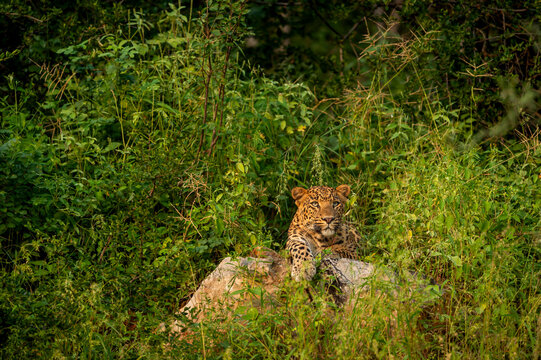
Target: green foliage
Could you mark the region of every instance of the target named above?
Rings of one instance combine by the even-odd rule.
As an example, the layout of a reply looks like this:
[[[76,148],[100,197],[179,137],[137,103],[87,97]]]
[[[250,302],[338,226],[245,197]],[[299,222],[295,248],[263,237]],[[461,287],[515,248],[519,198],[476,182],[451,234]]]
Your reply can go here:
[[[402,108],[416,107],[426,101],[438,101],[460,115],[452,121],[476,132],[496,125],[507,115],[510,105],[500,98],[500,92],[510,84],[520,94],[530,88],[538,89],[540,85],[540,68],[539,57],[540,31],[539,24],[541,9],[538,1],[526,1],[519,4],[508,0],[488,0],[473,4],[469,1],[454,1],[407,1],[403,2],[375,1],[352,2],[342,1],[310,1],[291,4],[278,1],[259,2],[251,8],[248,18],[254,29],[254,35],[248,43],[247,54],[254,62],[263,66],[272,74],[294,80],[300,79],[314,88],[320,97],[341,97],[344,88],[381,89],[373,86],[375,82],[392,90],[392,99]],[[516,119],[504,121],[504,130],[495,136],[506,135],[520,123],[540,123],[535,111],[539,106],[538,102],[532,101],[529,108],[512,103],[522,114]],[[491,135],[481,132],[477,142]]]
[[[294,66],[274,67],[281,76],[301,71],[308,84],[325,85],[324,94],[341,94],[340,99],[319,99],[305,83],[271,79],[245,60],[255,55],[243,45],[248,36],[262,37],[260,27],[246,23],[267,10],[260,3],[212,1],[194,6],[86,3],[71,7],[45,3],[41,10],[14,2],[1,8],[4,28],[16,21],[32,21],[17,46],[5,46],[0,62],[9,72],[0,88],[0,272],[0,357],[5,358],[123,357],[224,358],[386,358],[390,356],[470,358],[499,357],[507,349],[517,358],[526,358],[535,350],[539,301],[539,232],[541,155],[536,120],[538,55],[524,64],[519,59],[537,46],[533,24],[525,35],[517,33],[530,12],[511,17],[505,9],[507,40],[503,47],[488,40],[483,53],[468,31],[485,30],[488,19],[495,20],[490,6],[471,10],[463,28],[456,24],[466,3],[435,5],[428,11],[419,11],[425,2],[406,2],[399,13],[415,37],[398,37],[395,27],[367,28],[367,36],[351,33],[360,45],[328,59],[336,68],[313,62],[315,53],[306,52]],[[198,336],[164,345],[171,339],[155,329],[185,303],[203,278],[227,255],[247,255],[256,244],[281,250],[294,208],[288,192],[293,186],[349,183],[354,191],[349,204],[350,215],[366,237],[365,259],[398,270],[415,270],[446,286],[446,295],[432,294],[437,303],[428,309],[404,295],[382,299],[376,291],[362,298],[349,318],[338,311],[317,282],[310,285],[311,298],[298,284],[287,284],[279,304],[266,312],[239,308],[233,319],[190,325]],[[372,12],[377,4],[352,5],[337,3],[318,7],[320,15],[333,14],[345,22],[334,30],[344,35],[355,23],[353,9]],[[292,4],[290,19],[315,5]],[[465,67],[488,60],[493,59],[476,73],[468,73]],[[456,60],[456,53],[469,54],[467,66]],[[264,56],[272,53],[274,37],[265,46]],[[56,24],[58,13],[66,13],[64,25]],[[315,17],[307,11],[299,23]],[[316,41],[312,41],[323,49],[329,41]],[[22,62],[32,54],[36,64]]]
[[[539,297],[531,292],[537,284],[540,270],[539,263],[538,230],[540,226],[539,147],[533,155],[526,152],[508,153],[492,148],[482,155],[478,151],[456,155],[445,152],[439,157],[423,156],[391,162],[393,177],[379,202],[380,225],[372,235],[386,252],[386,256],[400,268],[416,268],[422,273],[431,273],[440,283],[447,282],[451,292],[445,304],[456,311],[452,313],[439,309],[433,314],[447,319],[446,325],[451,331],[446,334],[445,344],[450,350],[468,358],[474,358],[493,351],[512,349],[518,357],[528,356],[524,349],[534,345],[528,339],[537,321],[539,306],[536,302]],[[516,328],[518,318],[523,325]]]

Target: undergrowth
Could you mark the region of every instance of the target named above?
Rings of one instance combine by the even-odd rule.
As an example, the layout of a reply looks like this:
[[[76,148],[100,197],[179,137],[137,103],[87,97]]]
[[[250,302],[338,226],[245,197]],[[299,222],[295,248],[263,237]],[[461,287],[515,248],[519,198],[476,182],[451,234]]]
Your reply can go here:
[[[345,92],[341,99],[318,99],[305,84],[274,81],[243,60],[242,41],[250,32],[245,23],[246,2],[212,2],[197,9],[172,4],[155,23],[138,12],[126,27],[57,50],[63,64],[39,64],[46,95],[37,99],[31,87],[8,75],[3,90],[0,138],[1,352],[2,358],[288,358],[292,359],[423,358],[529,358],[540,355],[540,230],[541,135],[530,111],[538,105],[535,91],[524,84],[501,85],[508,104],[507,137],[477,133],[475,126],[475,104],[444,102],[414,62],[434,39],[434,33],[420,34],[416,41],[399,43],[384,30],[366,38],[366,50],[358,59],[360,67],[373,69],[371,80]],[[257,245],[283,250],[287,227],[294,210],[288,191],[294,186],[336,185],[348,183],[354,191],[349,204],[349,217],[357,224],[366,241],[364,259],[399,271],[415,271],[435,280],[447,290],[428,306],[371,292],[359,300],[351,313],[338,309],[320,288],[310,285],[316,296],[309,297],[299,284],[288,283],[280,304],[264,314],[247,310],[223,321],[192,324],[193,338],[173,341],[157,329],[161,323],[171,321],[202,280],[225,255],[246,256]]]

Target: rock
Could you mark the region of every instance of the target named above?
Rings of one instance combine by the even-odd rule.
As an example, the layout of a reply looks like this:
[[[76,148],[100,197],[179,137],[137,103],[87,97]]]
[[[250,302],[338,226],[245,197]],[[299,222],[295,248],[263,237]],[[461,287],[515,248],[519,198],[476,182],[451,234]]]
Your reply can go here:
[[[264,293],[266,298],[271,299],[278,290],[289,272],[289,267],[286,260],[274,252],[265,251],[262,258],[251,257],[234,259],[230,257],[225,258],[211,274],[206,277],[188,302],[178,313],[187,316],[188,321],[199,322],[205,320],[210,313],[214,314],[225,309],[233,310],[240,306],[248,306],[261,307],[262,294]],[[172,323],[170,327],[171,333],[178,333],[183,327],[183,323],[177,320]],[[163,323],[162,329],[166,328]]]
[[[254,307],[260,310],[276,303],[276,298],[286,282],[290,269],[287,260],[271,250],[256,251],[256,257],[236,258],[226,257],[217,267],[202,283],[185,306],[178,311],[181,316],[186,316],[186,320],[193,322],[200,322],[206,319],[211,314],[215,314],[224,310],[234,310],[241,306],[246,307]],[[349,259],[324,258],[321,262],[319,271],[324,279],[332,283],[335,289],[333,296],[337,304],[343,305],[361,297],[372,287],[393,295],[404,294],[405,288],[409,300],[415,299],[414,293],[421,293],[435,290],[429,287],[429,282],[416,274],[411,274],[401,277],[390,271],[383,269],[378,269],[373,264]],[[169,329],[173,334],[178,333],[183,329],[183,323],[177,320],[170,325]],[[422,301],[426,301],[426,294],[421,297]],[[163,323],[162,330],[166,330]]]
[[[236,308],[240,302],[250,300],[256,306],[259,301],[256,296],[249,296],[257,294],[242,291],[254,287],[263,288],[267,294],[271,295],[275,293],[287,274],[289,269],[284,258],[277,259],[272,257],[256,258],[250,257],[233,259],[227,256],[218,266],[201,284],[190,300],[180,311],[186,313],[194,309],[201,310],[198,316],[198,320],[204,317],[205,308],[230,307]]]

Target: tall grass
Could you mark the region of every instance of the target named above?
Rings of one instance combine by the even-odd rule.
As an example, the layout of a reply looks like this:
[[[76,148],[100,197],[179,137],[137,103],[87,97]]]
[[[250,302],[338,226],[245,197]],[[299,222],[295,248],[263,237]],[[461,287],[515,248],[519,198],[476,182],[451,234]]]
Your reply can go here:
[[[407,294],[387,296],[377,291],[370,292],[358,299],[352,309],[340,310],[323,290],[316,286],[317,297],[311,299],[296,283],[287,286],[283,296],[272,311],[261,313],[239,313],[225,324],[210,321],[201,325],[208,333],[207,341],[213,342],[206,355],[210,358],[224,356],[235,358],[355,359],[362,358],[439,358],[462,359],[497,358],[532,358],[538,340],[541,297],[539,293],[540,280],[539,249],[540,203],[538,166],[528,149],[510,156],[496,147],[459,153],[439,138],[445,130],[440,128],[437,135],[430,131],[427,137],[409,143],[410,155],[382,157],[388,177],[379,184],[353,183],[354,188],[372,187],[377,194],[373,200],[370,224],[362,228],[370,248],[365,259],[393,268],[397,271],[408,269],[432,278],[446,289],[431,306],[424,306],[423,302],[407,300]],[[417,153],[418,143],[426,141],[435,149],[431,152]],[[351,212],[365,214],[365,210],[353,208]],[[374,288],[386,288],[384,284],[375,283]],[[531,138],[527,141],[531,146],[538,138]]]

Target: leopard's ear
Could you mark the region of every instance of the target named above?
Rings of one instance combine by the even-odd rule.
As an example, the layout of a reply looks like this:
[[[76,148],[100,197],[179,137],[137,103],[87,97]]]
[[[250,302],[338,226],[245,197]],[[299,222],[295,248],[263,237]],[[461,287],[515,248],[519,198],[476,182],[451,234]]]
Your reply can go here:
[[[339,197],[343,198],[342,200],[346,202],[349,195],[351,192],[351,190],[349,186],[345,184],[344,184],[337,187],[336,190],[339,196]]]
[[[294,187],[291,192],[293,198],[296,202],[297,206],[298,204],[298,200],[308,193],[308,190],[305,189],[300,187]]]

